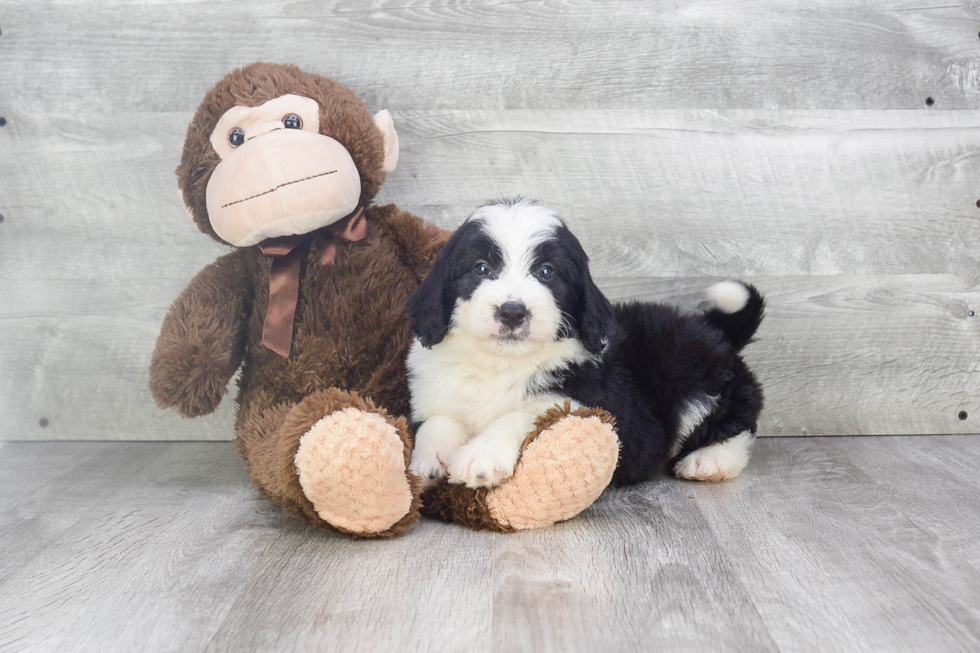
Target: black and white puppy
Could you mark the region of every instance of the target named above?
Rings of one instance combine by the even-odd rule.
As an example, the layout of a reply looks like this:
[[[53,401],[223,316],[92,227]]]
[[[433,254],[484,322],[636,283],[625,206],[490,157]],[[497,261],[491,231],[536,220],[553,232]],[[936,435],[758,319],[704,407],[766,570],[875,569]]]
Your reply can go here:
[[[497,485],[512,474],[524,440],[539,413],[570,398],[574,405],[599,406],[614,415],[623,450],[612,483],[622,485],[650,479],[671,465],[677,476],[699,480],[724,480],[738,475],[746,466],[763,402],[760,385],[739,355],[762,321],[764,301],[754,287],[730,280],[708,290],[713,307],[704,314],[683,314],[673,307],[652,303],[610,304],[591,279],[587,257],[578,240],[550,208],[529,200],[513,200],[482,206],[453,235],[438,256],[430,274],[409,300],[415,341],[408,357],[412,413],[417,435],[410,469],[422,478],[434,480],[448,474],[449,481],[477,488]]]

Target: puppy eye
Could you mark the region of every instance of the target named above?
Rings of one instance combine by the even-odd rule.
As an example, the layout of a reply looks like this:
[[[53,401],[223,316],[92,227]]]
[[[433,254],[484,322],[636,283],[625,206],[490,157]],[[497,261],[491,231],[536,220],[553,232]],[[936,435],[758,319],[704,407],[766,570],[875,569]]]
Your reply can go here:
[[[298,115],[294,114],[287,114],[282,121],[285,128],[290,129],[302,129],[302,119]]]
[[[474,269],[475,273],[481,277],[486,277],[491,275],[492,270],[488,264],[482,261],[477,263]]]
[[[243,129],[236,127],[231,130],[228,137],[228,141],[233,148],[237,148],[245,142],[245,133]]]
[[[554,275],[554,269],[549,265],[542,265],[537,271],[534,276],[539,279],[544,280],[550,280]]]

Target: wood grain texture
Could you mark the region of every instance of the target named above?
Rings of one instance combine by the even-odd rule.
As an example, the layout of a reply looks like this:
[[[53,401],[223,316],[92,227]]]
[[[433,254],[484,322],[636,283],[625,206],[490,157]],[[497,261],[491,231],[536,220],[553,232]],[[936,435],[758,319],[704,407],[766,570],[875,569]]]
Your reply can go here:
[[[779,454],[758,455],[753,462],[755,482],[736,487],[711,486],[696,499],[717,537],[740,553],[729,560],[746,589],[781,650],[970,651],[980,646],[980,593],[974,580],[975,565],[966,562],[980,553],[973,525],[960,526],[970,509],[962,510],[963,502],[976,507],[979,488],[934,459],[953,450],[958,461],[973,460],[980,437],[926,439],[906,438],[819,438],[778,448]],[[924,620],[944,620],[945,625],[937,630],[923,625]],[[763,519],[756,513],[759,504],[770,506]],[[940,592],[932,584],[939,578],[946,579]],[[823,626],[837,622],[832,634]],[[860,605],[860,618],[856,618],[855,605]]]
[[[256,494],[228,444],[219,443],[7,443],[0,448],[0,569],[0,651],[65,650],[134,651],[631,651],[672,650],[765,651],[973,651],[980,641],[980,480],[980,436],[788,438],[758,440],[751,464],[740,478],[717,486],[665,479],[629,489],[610,491],[578,518],[548,529],[508,535],[475,532],[425,519],[404,538],[391,541],[354,541],[316,531],[290,519]]]
[[[968,315],[980,307],[980,220],[975,198],[980,187],[980,112],[834,111],[595,111],[446,111],[396,113],[402,141],[402,165],[390,178],[380,197],[451,228],[486,198],[521,193],[548,201],[567,219],[593,258],[594,275],[612,298],[672,301],[694,310],[708,284],[727,276],[755,282],[768,296],[770,315],[747,355],[764,382],[768,401],[761,428],[763,435],[974,433],[980,412],[980,321]],[[8,146],[0,149],[0,279],[0,348],[0,438],[61,439],[226,439],[232,436],[233,404],[227,399],[214,417],[186,421],[156,410],[146,388],[146,371],[153,343],[168,305],[198,269],[225,250],[196,231],[176,200],[173,176],[188,113],[119,116],[43,114],[0,131]]]
[[[41,111],[190,111],[213,81],[232,68],[257,59],[291,62],[333,76],[357,89],[369,102],[395,109],[743,108],[766,109],[847,108],[924,108],[926,96],[934,96],[937,108],[980,108],[980,64],[975,54],[979,11],[975,3],[924,3],[917,0],[812,0],[805,3],[783,0],[713,0],[705,2],[554,0],[498,1],[421,0],[296,1],[272,4],[256,0],[217,4],[206,0],[125,2],[97,0],[74,2],[5,0],[0,55],[5,62],[0,78],[5,108],[22,113]]]
[[[382,191],[383,197],[446,224],[456,224],[476,205],[491,197],[521,194],[545,200],[557,209],[588,247],[600,276],[644,274],[650,276],[750,274],[799,275],[937,273],[974,274],[980,257],[974,245],[980,238],[976,198],[980,184],[980,112],[828,111],[468,111],[413,113],[396,116],[411,174],[395,174]]]
[[[643,273],[649,276],[746,273],[784,275],[971,273],[980,260],[975,246],[980,234],[976,197],[980,183],[980,112],[553,111],[396,113],[404,156],[380,193],[379,203],[392,202],[451,228],[488,198],[518,194],[540,198],[558,209],[589,247],[600,276]],[[10,124],[0,132],[0,187],[5,212],[3,274],[15,279],[92,277],[184,279],[225,250],[197,233],[178,203],[174,173],[190,114],[36,115],[29,124]],[[41,244],[51,256],[40,258],[28,243]]]

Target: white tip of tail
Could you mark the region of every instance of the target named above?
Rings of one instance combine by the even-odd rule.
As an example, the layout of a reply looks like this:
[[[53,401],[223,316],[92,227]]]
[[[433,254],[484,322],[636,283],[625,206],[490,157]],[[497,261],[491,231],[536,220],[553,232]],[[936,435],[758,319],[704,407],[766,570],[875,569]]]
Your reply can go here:
[[[743,284],[736,281],[724,281],[711,286],[707,291],[707,296],[715,308],[727,314],[733,314],[742,310],[747,303],[750,297],[749,291]]]

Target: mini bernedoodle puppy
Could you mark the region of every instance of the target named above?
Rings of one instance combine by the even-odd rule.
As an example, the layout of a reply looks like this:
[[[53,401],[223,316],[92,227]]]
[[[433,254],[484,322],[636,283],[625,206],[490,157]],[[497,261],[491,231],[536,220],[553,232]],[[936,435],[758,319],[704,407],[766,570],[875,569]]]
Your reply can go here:
[[[622,450],[613,485],[631,484],[650,479],[670,466],[678,477],[715,482],[734,477],[746,467],[763,401],[760,385],[739,354],[756,331],[763,317],[764,300],[753,286],[733,281],[720,282],[707,291],[713,306],[706,313],[684,314],[669,305],[635,302],[612,305],[594,284],[582,245],[551,209],[530,200],[513,200],[482,206],[456,231],[440,253],[430,274],[409,299],[415,340],[408,357],[412,418],[417,428],[411,471],[432,482],[448,474],[450,482],[476,487],[494,486],[512,475],[524,440],[539,414],[569,398],[574,405],[602,407],[615,417]]]

